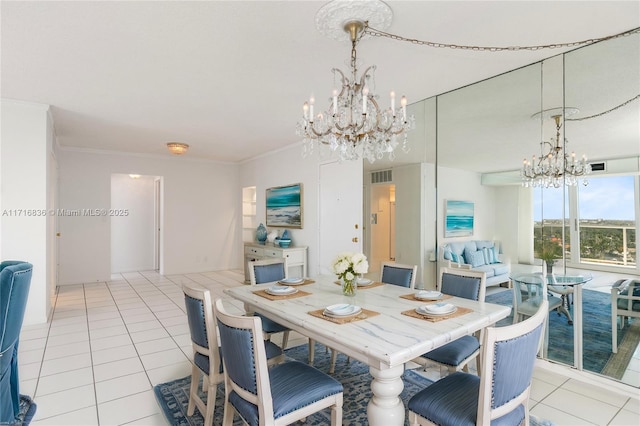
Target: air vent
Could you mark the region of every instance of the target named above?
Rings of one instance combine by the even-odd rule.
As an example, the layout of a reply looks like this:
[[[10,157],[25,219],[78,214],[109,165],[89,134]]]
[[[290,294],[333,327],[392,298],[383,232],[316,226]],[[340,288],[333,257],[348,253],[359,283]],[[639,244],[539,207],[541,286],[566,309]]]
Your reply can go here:
[[[383,183],[392,182],[392,170],[384,170],[380,171],[376,171],[371,173],[371,182],[372,184]]]
[[[590,163],[590,164],[592,171],[604,171],[606,170],[605,163],[603,162],[599,162],[595,163]]]

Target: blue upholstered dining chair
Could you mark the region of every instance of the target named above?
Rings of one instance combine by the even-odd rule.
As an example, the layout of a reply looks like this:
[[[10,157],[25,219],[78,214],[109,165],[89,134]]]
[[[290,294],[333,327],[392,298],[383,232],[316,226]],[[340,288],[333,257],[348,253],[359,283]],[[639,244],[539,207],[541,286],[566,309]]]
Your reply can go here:
[[[18,369],[18,343],[27,303],[33,266],[29,262],[17,261],[5,261],[0,264],[0,424],[15,424],[19,411],[19,405],[20,399]]]
[[[296,361],[289,361],[267,368],[266,356],[262,339],[262,322],[256,317],[230,315],[225,309],[220,298],[215,302],[214,311],[218,324],[224,369],[225,383],[224,426],[232,426],[234,414],[238,413],[245,423],[251,425],[287,425],[326,408],[331,408],[331,425],[342,425],[343,386],[335,379],[309,365]]]
[[[413,289],[415,286],[417,266],[399,264],[390,262],[382,262],[381,269],[380,281],[387,284],[391,284],[406,287]]]
[[[286,259],[266,259],[268,260],[250,261],[248,263],[251,285],[264,284],[262,283],[275,282],[287,278]],[[274,334],[279,333],[283,333],[282,342],[282,348],[286,349],[290,332],[288,328],[258,313],[254,314],[262,319],[263,333],[268,340]]]
[[[217,385],[224,381],[223,366],[221,359],[221,352],[219,347],[210,291],[206,289],[184,284],[183,289],[186,310],[193,350],[192,369],[187,415],[193,416],[196,406],[204,418],[204,425],[212,425],[216,398]],[[277,345],[265,340],[265,352],[270,364],[284,361],[283,351]],[[203,379],[203,392],[207,392],[207,402],[203,401],[198,394],[198,387],[202,375]]]
[[[522,322],[504,327],[490,327],[485,330],[483,341],[482,360],[483,373],[480,377],[464,372],[456,372],[440,380],[416,394],[408,401],[409,423],[413,425],[487,425],[491,424],[510,425],[529,425],[529,398],[532,376],[536,357],[541,341],[543,324],[548,315],[548,301],[543,300],[536,314]]]
[[[475,358],[477,359],[477,371],[480,375],[480,360],[477,358],[480,350],[479,336],[467,335],[457,339],[418,357],[414,361],[426,367],[431,362],[445,367],[451,372],[463,370],[468,372],[468,363]],[[455,268],[440,268],[439,290],[444,294],[484,302],[486,291],[486,272]]]

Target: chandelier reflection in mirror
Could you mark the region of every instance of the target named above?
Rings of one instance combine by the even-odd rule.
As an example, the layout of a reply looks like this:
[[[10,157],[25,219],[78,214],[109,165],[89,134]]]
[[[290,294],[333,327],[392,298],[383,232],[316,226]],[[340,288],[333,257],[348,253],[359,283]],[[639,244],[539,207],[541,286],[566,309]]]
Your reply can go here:
[[[303,119],[298,122],[296,134],[304,138],[302,155],[305,157],[313,153],[315,145],[323,144],[328,146],[332,152],[336,153],[340,161],[366,158],[371,164],[387,155],[391,161],[396,157],[395,151],[400,145],[403,152],[409,152],[407,132],[415,127],[415,120],[413,116],[407,117],[407,101],[405,95],[400,98],[400,107],[397,108],[395,93],[390,92],[390,108],[382,109],[378,103],[378,97],[372,90],[375,85],[375,65],[367,68],[357,80],[357,62],[356,46],[363,33],[364,22],[357,20],[345,22],[344,29],[349,35],[352,44],[350,61],[351,73],[350,77],[337,68],[332,69],[334,76],[334,88],[338,81],[342,87],[334,89],[327,108],[318,114],[314,113],[314,100],[313,95],[303,106]]]
[[[521,174],[524,187],[530,187],[559,188],[563,183],[568,186],[576,186],[581,179],[584,186],[588,185],[587,175],[591,174],[591,166],[587,161],[586,155],[582,155],[581,159],[577,159],[575,153],[567,154],[566,148],[569,140],[565,139],[562,144],[561,132],[563,112],[565,117],[577,113],[579,109],[573,108],[556,108],[534,114],[531,118],[548,117],[555,119],[556,133],[555,140],[541,142],[541,151],[539,160],[533,155],[531,161],[524,159]]]

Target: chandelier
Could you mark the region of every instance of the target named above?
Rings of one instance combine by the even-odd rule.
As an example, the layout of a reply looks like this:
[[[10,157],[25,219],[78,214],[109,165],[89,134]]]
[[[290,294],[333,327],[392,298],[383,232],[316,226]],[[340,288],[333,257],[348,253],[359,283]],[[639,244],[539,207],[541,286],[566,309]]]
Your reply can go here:
[[[534,114],[532,118],[536,118],[541,115],[548,115],[555,120],[556,132],[555,140],[541,142],[541,151],[539,160],[533,155],[531,161],[524,159],[521,173],[523,186],[530,187],[559,188],[564,180],[565,186],[576,186],[581,176],[583,185],[588,185],[587,175],[591,174],[591,167],[584,154],[581,159],[576,159],[575,153],[568,154],[566,150],[569,141],[564,138],[564,148],[561,139],[561,118],[578,112],[577,108],[557,108]]]
[[[406,115],[407,98],[402,96],[397,109],[395,92],[390,92],[390,108],[382,109],[378,102],[378,96],[371,90],[375,86],[374,75],[376,65],[369,66],[357,79],[357,56],[356,47],[365,27],[365,21],[357,19],[344,21],[343,29],[348,35],[351,42],[350,75],[336,68],[332,69],[334,76],[334,89],[326,108],[319,113],[314,112],[315,102],[313,95],[303,106],[303,118],[297,123],[296,135],[303,137],[303,157],[312,154],[315,146],[325,145],[338,155],[339,161],[365,158],[371,163],[383,159],[386,154],[390,160],[396,159],[395,151],[400,145],[403,152],[407,153],[409,149],[407,142],[407,132],[415,127],[415,119]],[[337,81],[341,87],[335,89]],[[318,15],[322,14],[322,8]],[[334,14],[328,13],[334,18]]]

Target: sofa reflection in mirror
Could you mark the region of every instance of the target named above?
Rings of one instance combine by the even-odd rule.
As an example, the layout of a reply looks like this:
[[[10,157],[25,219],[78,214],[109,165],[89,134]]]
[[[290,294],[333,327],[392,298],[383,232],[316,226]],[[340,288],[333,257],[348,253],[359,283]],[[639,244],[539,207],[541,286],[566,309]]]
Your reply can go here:
[[[484,272],[486,275],[486,286],[497,286],[504,283],[509,283],[510,265],[510,260],[507,256],[500,252],[500,245],[498,242],[485,240],[472,240],[468,241],[451,242],[442,245],[439,251],[439,267],[468,269],[470,270]]]

